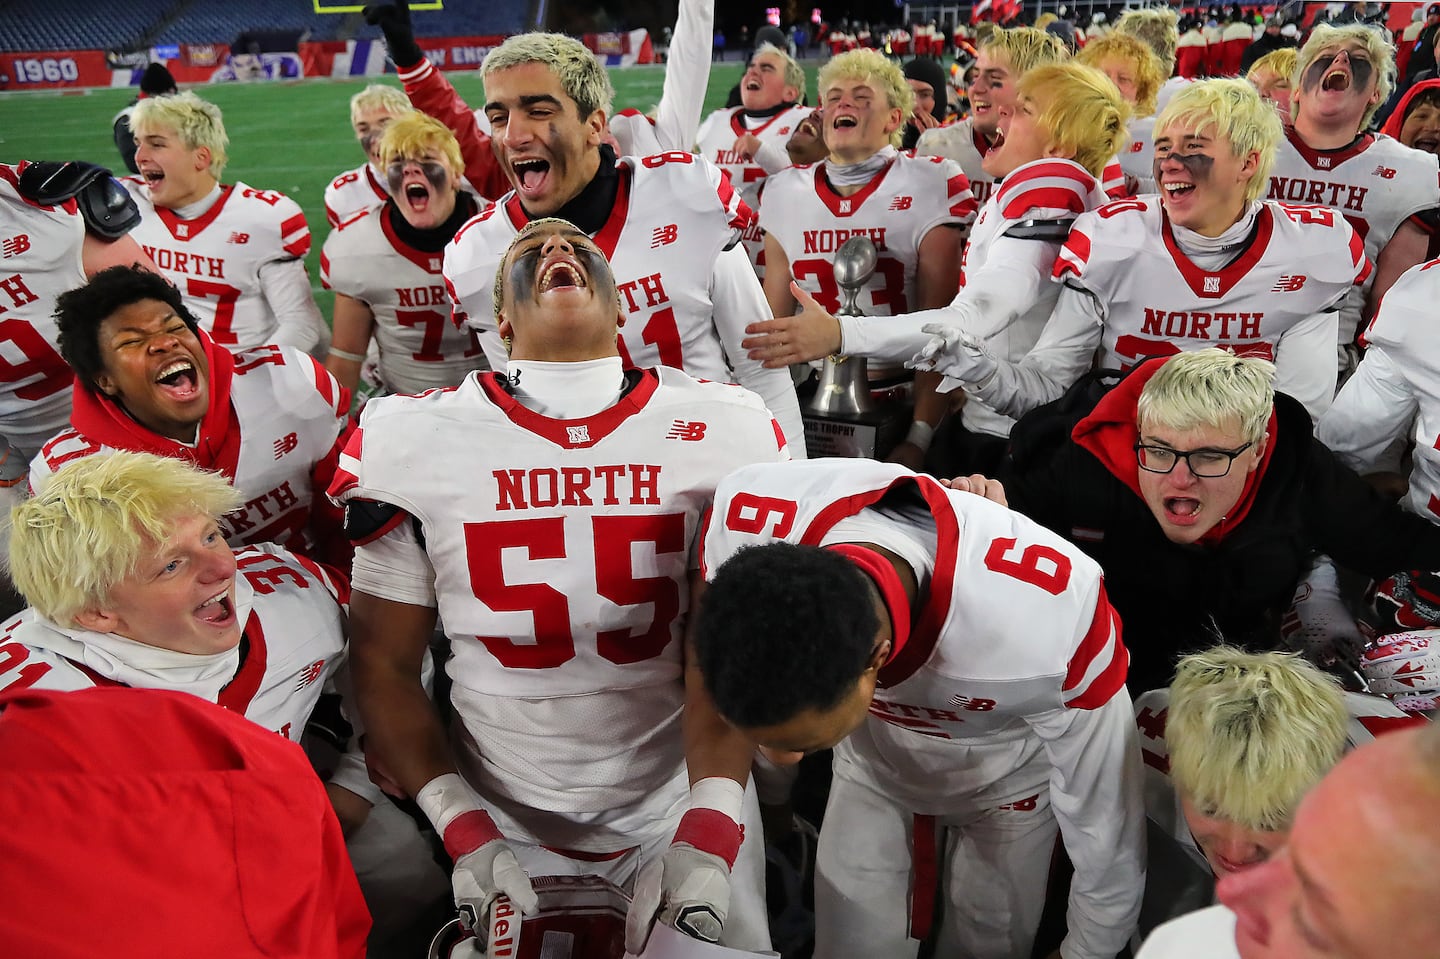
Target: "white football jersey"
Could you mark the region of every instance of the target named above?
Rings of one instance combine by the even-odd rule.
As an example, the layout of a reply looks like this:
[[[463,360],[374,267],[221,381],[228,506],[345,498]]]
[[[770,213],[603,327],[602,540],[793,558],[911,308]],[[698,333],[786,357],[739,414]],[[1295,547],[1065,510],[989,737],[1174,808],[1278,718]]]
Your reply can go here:
[[[11,455],[29,459],[47,438],[64,427],[69,418],[73,372],[58,351],[58,330],[53,317],[56,296],[87,282],[83,266],[84,222],[74,199],[57,206],[44,206],[21,197],[16,184],[24,163],[14,166],[0,164],[0,435],[12,445]]]
[[[338,502],[359,499],[393,504],[415,519],[422,533],[440,619],[451,642],[452,700],[485,766],[471,781],[528,806],[556,809],[613,809],[636,802],[673,780],[683,767],[678,718],[683,699],[681,638],[700,523],[719,479],[738,466],[787,456],[780,428],[756,396],[735,386],[697,381],[680,372],[663,368],[627,373],[632,386],[614,405],[589,418],[559,421],[526,409],[506,390],[504,378],[490,372],[471,375],[460,387],[411,397],[384,397],[368,404],[340,462],[330,494]],[[445,468],[437,471],[434,450],[446,450]],[[536,722],[516,723],[521,711]]]
[[[56,470],[73,460],[123,449],[172,457],[224,474],[245,498],[244,504],[221,519],[231,546],[272,542],[303,551],[311,546],[310,521],[315,497],[325,491],[315,489],[317,465],[331,457],[348,415],[349,395],[320,364],[296,349],[271,344],[233,355],[210,345],[211,401],[194,446],[175,442],[145,429],[110,400],[84,390],[76,397],[71,426],[46,443],[30,464],[31,489],[39,490]],[[226,361],[233,362],[233,373],[226,374]]]
[[[982,161],[989,148],[983,137],[974,131],[971,118],[965,118],[953,124],[924,131],[917,142],[915,152],[919,155],[930,155],[944,157],[955,162],[968,179],[971,191],[977,204],[985,204],[994,188],[994,178],[983,169]]]
[[[382,382],[392,392],[413,393],[432,388],[458,385],[468,372],[486,367],[474,330],[456,327],[449,317],[450,304],[442,273],[443,252],[430,253],[410,246],[395,231],[383,205],[347,219],[326,238],[321,257],[322,284],[366,305],[374,315],[374,338],[379,350],[379,369]]]
[[[345,660],[346,646],[343,604],[348,603],[349,589],[343,576],[331,569],[271,545],[237,550],[236,610],[245,620],[236,670],[221,675],[161,676],[127,657],[128,647],[144,650],[143,644],[80,629],[60,627],[28,607],[0,627],[0,691],[9,692],[27,688],[69,690],[118,685],[173,689],[201,696],[297,743],[328,679]]]
[[[706,577],[713,580],[725,561],[743,548],[778,542],[815,546],[862,542],[884,546],[910,564],[920,586],[910,631],[881,669],[867,720],[836,747],[836,763],[845,763],[846,773],[918,815],[943,815],[967,799],[1004,821],[1002,810],[1029,811],[1049,802],[1076,868],[1069,909],[1071,934],[1107,945],[1134,921],[1143,882],[1143,805],[1130,699],[1124,687],[1129,658],[1097,564],[1068,542],[1030,520],[979,496],[948,490],[930,477],[891,464],[833,459],[745,467],[719,485],[702,548]],[[1092,954],[1113,954],[1118,945]]]
[[[1440,524],[1440,353],[1433,329],[1436,305],[1440,300],[1440,260],[1433,260],[1409,270],[1394,282],[1362,338],[1368,351],[1317,427],[1317,437],[1347,465],[1364,475],[1381,468],[1387,449],[1398,439],[1407,437],[1414,440],[1406,503],[1410,511]]]
[[[712,316],[711,277],[717,255],[732,246],[753,215],[717,167],[689,153],[670,152],[651,157],[619,157],[620,188],[610,220],[593,238],[609,261],[628,318],[620,332],[620,351],[627,367],[669,366],[700,378],[727,382],[733,379]],[[454,301],[456,322],[466,322],[478,330],[492,368],[503,369],[505,357],[495,330],[493,287],[497,267],[511,241],[528,220],[513,191],[463,226],[445,252],[444,275]]]
[[[810,114],[811,108],[795,104],[753,125],[748,124],[743,106],[715,111],[702,122],[697,135],[696,152],[710,160],[730,177],[732,184],[738,186],[743,200],[753,210],[760,210],[760,188],[767,175],[766,171],[753,157],[747,161],[738,156],[733,148],[737,139],[747,132],[753,134],[763,145],[779,149],[783,155],[785,145],[798,124]],[[741,237],[751,261],[763,276],[763,235],[753,223]]]
[[[1344,150],[1316,151],[1305,145],[1291,127],[1278,147],[1266,199],[1289,203],[1325,206],[1342,214],[1363,241],[1365,252],[1373,264],[1399,227],[1411,216],[1440,206],[1440,162],[1434,154],[1414,150],[1384,135],[1364,134]],[[1369,282],[1352,292],[1341,315],[1341,338],[1348,344],[1357,330]]]
[[[828,311],[834,314],[841,305],[840,291],[833,274],[834,253],[850,236],[865,235],[874,242],[879,259],[874,273],[861,290],[857,304],[865,315],[889,316],[916,311],[915,284],[920,244],[933,227],[967,225],[974,217],[977,208],[965,176],[954,162],[938,157],[899,153],[857,193],[842,197],[825,177],[826,162],[786,169],[767,179],[759,225],[785,250],[793,278]]]
[[[1154,148],[1153,139],[1155,115],[1140,117],[1132,117],[1127,126],[1128,136],[1119,153],[1118,161],[1124,175],[1136,181],[1135,195],[1145,195],[1157,193],[1154,171]]]
[[[259,269],[270,262],[301,259],[310,251],[311,235],[301,207],[282,193],[252,188],[240,182],[221,186],[221,195],[210,209],[196,218],[184,221],[171,210],[152,205],[149,190],[140,176],[121,180],[141,208],[142,221],[131,233],[163,275],[184,292],[188,306],[218,344],[232,350],[241,350],[273,341],[279,322],[263,294]]]
[[[1169,751],[1165,733],[1170,695],[1168,687],[1144,692],[1134,700],[1135,720],[1140,736],[1141,752],[1144,762],[1146,816],[1207,870],[1209,866],[1197,845],[1184,817],[1179,796],[1171,780]],[[1422,725],[1429,721],[1422,716],[1403,712],[1389,700],[1382,697],[1345,691],[1344,697],[1348,715],[1346,751],[1362,746],[1382,734]]]
[[[1257,214],[1254,234],[1247,248],[1221,270],[1212,272],[1201,269],[1179,249],[1158,195],[1115,201],[1078,217],[1055,265],[1055,279],[1091,294],[1104,321],[1098,367],[1126,369],[1144,357],[1216,346],[1277,362],[1278,387],[1329,376],[1324,398],[1297,395],[1317,417],[1333,395],[1333,316],[1320,328],[1316,318],[1337,307],[1352,287],[1364,282],[1372,271],[1359,235],[1329,209],[1265,201]]]
[[[376,175],[370,164],[367,162],[358,167],[338,175],[325,189],[324,200],[327,221],[332,228],[338,227],[341,223],[358,213],[384,203],[389,197],[386,187]]]

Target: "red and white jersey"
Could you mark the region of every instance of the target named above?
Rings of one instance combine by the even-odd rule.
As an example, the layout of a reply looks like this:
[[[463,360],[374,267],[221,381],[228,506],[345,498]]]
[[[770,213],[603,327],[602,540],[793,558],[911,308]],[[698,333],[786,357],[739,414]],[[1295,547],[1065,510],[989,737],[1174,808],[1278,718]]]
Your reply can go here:
[[[0,626],[0,691],[13,691],[26,688],[72,690],[111,685],[170,689],[190,693],[233,711],[297,743],[328,680],[346,658],[344,606],[349,600],[349,586],[338,572],[274,546],[237,550],[236,611],[244,620],[243,641],[230,657],[195,656],[196,667],[157,669],[147,662],[154,652],[140,641],[58,625],[27,608]]]
[[[1347,465],[1364,475],[1382,468],[1383,457],[1396,440],[1408,436],[1414,440],[1406,503],[1410,511],[1440,524],[1440,344],[1436,341],[1434,327],[1435,306],[1440,300],[1440,260],[1433,260],[1404,272],[1387,291],[1378,312],[1361,339],[1369,349],[1317,427],[1317,437]]]
[[[218,344],[234,351],[272,342],[279,322],[262,289],[260,271],[267,263],[301,259],[310,251],[311,234],[300,206],[281,192],[254,189],[240,182],[221,186],[219,199],[202,215],[185,221],[169,209],[154,207],[142,177],[129,177],[121,181],[138,203],[143,220],[131,233],[163,275],[185,294],[188,306]]]
[[[833,255],[848,238],[862,234],[874,242],[878,255],[877,268],[859,295],[858,306],[865,315],[889,316],[916,311],[915,284],[920,244],[935,227],[968,225],[978,209],[966,178],[954,162],[938,157],[898,153],[860,191],[844,197],[834,189],[825,175],[826,162],[786,169],[767,179],[760,221],[761,228],[784,248],[794,280],[832,314],[841,306],[840,291],[833,274]]]
[[[84,222],[73,199],[59,206],[45,206],[21,197],[16,184],[24,164],[13,166],[0,164],[0,435],[12,445],[11,455],[28,458],[69,419],[73,373],[58,351],[58,329],[52,316],[58,295],[87,282],[83,266]]]
[[[1277,388],[1295,395],[1318,418],[1334,393],[1334,320],[1331,314],[1353,286],[1363,283],[1372,272],[1359,235],[1329,209],[1269,202],[1261,203],[1250,245],[1222,270],[1211,272],[1200,268],[1179,249],[1159,195],[1114,201],[1077,219],[1055,265],[1055,279],[1091,294],[1103,324],[1098,366],[1127,369],[1141,358],[1215,346],[1277,363]]]
[[[760,210],[760,188],[767,175],[766,169],[754,157],[744,161],[733,149],[737,139],[749,132],[761,142],[762,149],[777,150],[784,161],[782,166],[788,165],[785,145],[798,124],[810,114],[811,108],[796,104],[754,124],[747,122],[744,107],[717,110],[702,122],[697,135],[696,151],[728,174],[733,184],[739,187],[742,199],[753,210]],[[752,224],[741,237],[751,261],[763,275],[763,235],[756,224]]]
[[[654,157],[619,157],[620,186],[611,218],[593,238],[609,261],[628,318],[620,332],[620,348],[626,367],[670,366],[700,378],[728,382],[732,378],[713,317],[711,278],[717,256],[733,245],[754,216],[717,167],[691,154],[671,151]],[[445,252],[443,273],[455,306],[454,319],[478,330],[492,368],[503,369],[506,361],[495,331],[493,288],[497,266],[510,242],[528,220],[513,191],[463,226]]]
[[[917,142],[915,150],[917,155],[927,155],[944,157],[956,163],[969,181],[970,189],[977,204],[985,204],[994,188],[994,178],[983,169],[982,162],[990,147],[982,135],[974,131],[971,118],[967,117],[953,124],[924,131]]]
[[[1145,195],[1157,193],[1154,172],[1154,147],[1153,140],[1155,115],[1140,117],[1132,117],[1127,126],[1128,138],[1122,145],[1118,159],[1123,175],[1136,181],[1135,195]]]
[[[321,254],[322,285],[366,305],[374,315],[374,337],[379,349],[379,369],[382,382],[393,392],[414,393],[432,388],[458,385],[469,371],[484,367],[483,355],[473,330],[455,327],[449,316],[450,304],[442,273],[443,253],[422,251],[407,244],[395,230],[384,205],[362,212],[341,223],[327,238]]]
[[[707,579],[742,548],[780,542],[817,546],[861,542],[883,546],[910,564],[920,586],[910,632],[881,669],[868,720],[837,747],[837,755],[871,786],[919,815],[941,815],[960,798],[1018,787],[1004,808],[1032,809],[1047,791],[1077,875],[1071,890],[1071,933],[1099,944],[1133,924],[1143,884],[1143,810],[1131,702],[1124,686],[1128,664],[1118,616],[1108,602],[1099,566],[1071,544],[1028,519],[982,497],[948,490],[929,477],[895,465],[852,459],[749,466],[720,483],[702,547]]]
[[[1286,138],[1279,144],[1266,199],[1327,207],[1341,213],[1357,232],[1372,263],[1379,263],[1379,255],[1399,227],[1412,216],[1440,206],[1440,162],[1434,154],[1414,150],[1389,137],[1365,134],[1344,150],[1316,151],[1304,144],[1292,127],[1286,129]],[[1347,343],[1359,324],[1367,283],[1352,294],[1342,314],[1341,331]]]
[[[384,203],[389,197],[386,187],[370,164],[367,162],[358,167],[338,175],[325,189],[324,200],[327,221],[333,229],[358,213]]]
[[[209,344],[211,402],[194,445],[182,444],[148,431],[110,400],[84,390],[77,392],[71,426],[46,443],[30,464],[30,487],[38,491],[54,472],[70,461],[119,449],[146,452],[187,461],[199,467],[223,473],[245,498],[244,504],[221,519],[231,546],[273,542],[302,552],[313,546],[310,522],[316,506],[316,482],[326,483],[349,408],[349,394],[312,358],[292,348],[271,344],[233,355]]]
[[[1171,837],[1204,868],[1209,868],[1185,820],[1179,796],[1171,779],[1166,729],[1170,692],[1167,687],[1142,693],[1134,700],[1135,720],[1140,735],[1141,751],[1144,762],[1146,816]],[[1346,752],[1372,742],[1376,736],[1428,723],[1425,717],[1401,711],[1392,701],[1382,697],[1351,692],[1343,692],[1348,715]]]
[[[1028,239],[1006,233],[1036,221],[1061,225],[1108,202],[1097,180],[1079,164],[1065,159],[1044,159],[1025,164],[1010,173],[980,210],[962,257],[962,289],[954,302],[969,305],[961,329],[984,342],[992,354],[1018,363],[1035,344],[1051,314],[1061,289],[1049,280],[1063,240]],[[972,431],[1006,436],[1015,422],[972,395],[961,412],[966,427]]]
[[[532,412],[506,391],[504,378],[492,373],[472,374],[460,387],[411,397],[386,397],[367,403],[329,491],[334,501],[371,500],[398,506],[396,525],[413,516],[423,531],[424,569],[403,572],[433,578],[436,609],[451,641],[452,702],[476,744],[482,765],[470,779],[478,788],[533,808],[576,810],[614,809],[640,801],[674,779],[684,767],[678,718],[683,699],[681,638],[700,522],[720,478],[741,465],[786,457],[781,430],[756,395],[734,386],[696,381],[677,370],[629,371],[630,388],[614,405],[587,419],[557,420]],[[436,469],[435,450],[445,450],[444,469]]]

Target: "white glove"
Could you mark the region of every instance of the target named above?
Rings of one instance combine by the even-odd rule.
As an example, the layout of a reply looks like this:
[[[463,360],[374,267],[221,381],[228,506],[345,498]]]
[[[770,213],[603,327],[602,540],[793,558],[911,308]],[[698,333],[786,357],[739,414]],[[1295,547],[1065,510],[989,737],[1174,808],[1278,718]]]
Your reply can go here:
[[[694,938],[713,943],[719,940],[730,902],[729,876],[743,837],[743,828],[722,813],[709,809],[691,809],[683,817],[671,846],[662,857],[645,864],[638,877],[626,923],[626,949],[635,956],[642,953],[656,918]]]
[[[499,895],[505,895],[524,915],[534,915],[538,906],[538,899],[525,872],[488,813],[483,810],[458,774],[451,773],[436,777],[424,786],[416,796],[416,801],[440,833],[446,850],[453,862],[452,886],[455,902],[463,924],[482,940],[487,935],[490,910]]]
[[[1408,711],[1423,711],[1430,708],[1440,690],[1440,629],[1431,628],[1379,636],[1363,653],[1360,670],[1366,679],[1370,692],[1391,697],[1399,707]]]
[[[957,328],[938,324],[925,324],[921,330],[933,337],[906,366],[917,370],[941,372],[945,378],[937,392],[949,392],[962,385],[983,383],[991,377],[997,368],[997,363],[980,342]]]

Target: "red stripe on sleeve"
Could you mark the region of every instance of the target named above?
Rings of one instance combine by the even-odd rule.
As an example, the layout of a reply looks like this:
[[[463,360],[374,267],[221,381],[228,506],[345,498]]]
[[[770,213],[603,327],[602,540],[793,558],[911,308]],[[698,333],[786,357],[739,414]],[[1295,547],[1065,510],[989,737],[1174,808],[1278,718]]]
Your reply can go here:
[[[1036,208],[1065,209],[1077,214],[1085,212],[1085,200],[1074,190],[1059,186],[1049,186],[1026,190],[1007,200],[1001,214],[1007,219],[1019,219],[1028,211]]]
[[[1092,622],[1086,635],[1071,658],[1062,690],[1067,693],[1077,688],[1085,679],[1096,659],[1109,653],[1110,661],[1103,671],[1077,696],[1067,700],[1066,705],[1071,708],[1091,709],[1100,707],[1110,700],[1124,684],[1128,668],[1128,653],[1122,642],[1120,621],[1110,604],[1102,580]]]

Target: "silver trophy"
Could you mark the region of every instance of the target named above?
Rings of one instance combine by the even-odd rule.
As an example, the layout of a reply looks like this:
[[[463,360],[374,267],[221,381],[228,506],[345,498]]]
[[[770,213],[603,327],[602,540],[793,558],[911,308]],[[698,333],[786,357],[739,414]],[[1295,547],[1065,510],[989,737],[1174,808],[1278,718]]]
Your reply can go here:
[[[874,458],[885,455],[899,440],[908,422],[908,411],[891,404],[877,408],[868,377],[865,357],[836,354],[824,359],[816,391],[803,410],[808,455],[812,457],[836,456]],[[857,304],[858,296],[877,268],[878,256],[874,243],[867,236],[852,236],[837,249],[833,263],[833,274],[841,293],[840,316],[864,316]]]

